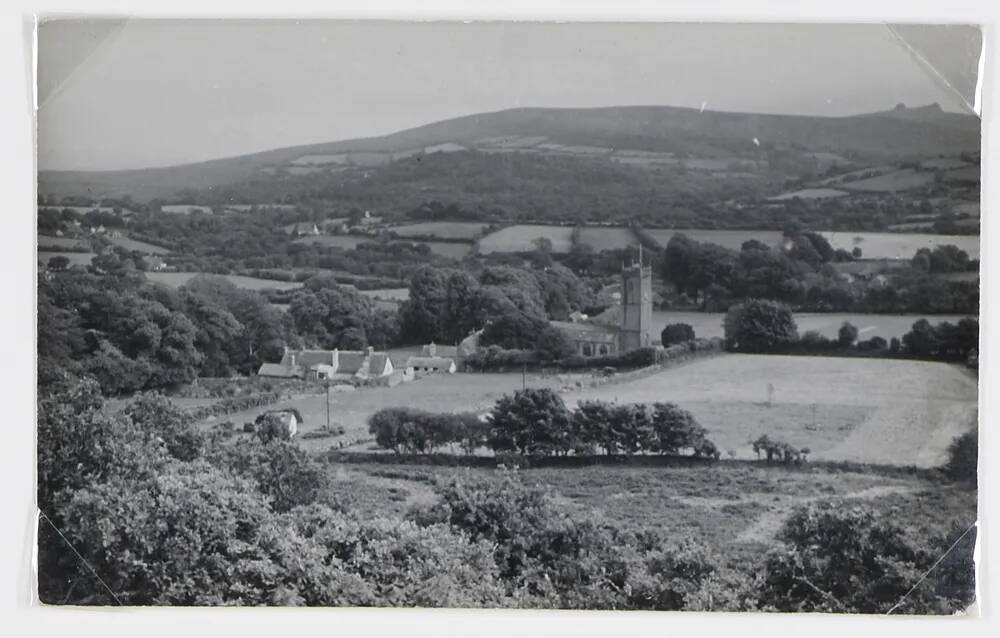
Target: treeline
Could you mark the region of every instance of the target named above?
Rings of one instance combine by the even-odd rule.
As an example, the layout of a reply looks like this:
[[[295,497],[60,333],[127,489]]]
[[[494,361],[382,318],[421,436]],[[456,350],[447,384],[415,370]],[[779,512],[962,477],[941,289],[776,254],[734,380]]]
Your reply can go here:
[[[537,350],[504,349],[494,345],[483,348],[463,359],[466,369],[473,371],[503,371],[518,370],[524,367],[550,366],[563,370],[576,370],[612,368],[616,370],[627,370],[679,361],[704,353],[721,351],[723,346],[722,339],[695,339],[692,332],[692,338],[663,348],[645,347],[608,355],[585,356],[574,353],[560,358],[546,358]]]
[[[895,337],[887,341],[878,335],[858,341],[859,330],[848,322],[842,323],[836,339],[830,339],[812,330],[800,336],[791,308],[776,301],[753,299],[731,307],[724,318],[725,347],[733,351],[780,354],[825,354],[900,357],[947,361],[965,361],[972,367],[978,367],[979,321],[969,316],[954,324],[946,321],[933,325],[926,319],[917,320],[901,340]]]
[[[606,454],[630,456],[636,454],[676,454],[689,449],[695,456],[718,459],[718,449],[707,437],[707,432],[690,413],[671,403],[637,404],[618,404],[599,401],[582,401],[576,409],[569,410],[559,395],[548,389],[526,389],[501,397],[484,421],[473,414],[438,414],[406,408],[389,408],[378,411],[369,418],[369,430],[379,446],[396,452],[426,454],[450,445],[470,454],[484,447],[499,456],[510,454],[529,457]]]
[[[929,275],[934,273],[976,270],[979,264],[954,246],[941,246],[931,250],[923,249],[914,257],[913,268],[893,273],[881,278],[851,279],[838,273],[834,264],[860,256],[833,249],[821,235],[802,231],[792,227],[786,230],[786,249],[773,249],[756,240],[745,241],[739,252],[718,245],[694,241],[681,234],[674,236],[667,244],[660,267],[662,277],[704,310],[723,311],[740,300],[748,298],[765,298],[788,303],[799,311],[818,312],[854,312],[896,314],[911,313],[978,313],[979,289],[977,282],[943,280]]]

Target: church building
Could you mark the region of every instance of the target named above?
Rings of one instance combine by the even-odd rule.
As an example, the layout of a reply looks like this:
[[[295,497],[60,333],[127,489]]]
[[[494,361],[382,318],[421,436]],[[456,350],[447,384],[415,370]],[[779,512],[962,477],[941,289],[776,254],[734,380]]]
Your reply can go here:
[[[641,250],[639,262],[623,268],[621,279],[621,306],[613,314],[618,315],[617,325],[603,325],[599,323],[569,322],[553,321],[549,324],[560,330],[574,346],[577,354],[583,356],[600,356],[620,353],[652,345],[650,334],[652,319],[652,268],[642,264]]]

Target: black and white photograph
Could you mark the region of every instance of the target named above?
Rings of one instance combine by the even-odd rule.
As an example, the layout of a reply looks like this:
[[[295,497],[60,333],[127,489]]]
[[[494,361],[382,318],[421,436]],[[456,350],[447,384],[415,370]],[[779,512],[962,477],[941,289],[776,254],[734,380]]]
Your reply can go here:
[[[977,605],[983,29],[977,24],[894,22],[608,22],[194,18],[38,15],[34,49],[37,196],[34,275],[36,335],[34,592],[41,607],[327,607],[866,614],[978,617]]]

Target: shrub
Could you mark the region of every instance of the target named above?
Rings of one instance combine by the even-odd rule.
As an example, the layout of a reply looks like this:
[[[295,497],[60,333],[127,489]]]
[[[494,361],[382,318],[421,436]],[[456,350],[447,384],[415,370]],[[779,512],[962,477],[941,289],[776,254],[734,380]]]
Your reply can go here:
[[[845,320],[839,329],[837,342],[840,347],[845,348],[854,344],[858,337],[858,328]]]
[[[661,332],[661,342],[663,346],[667,346],[680,343],[691,341],[695,340],[695,331],[691,325],[684,323],[667,324]]]
[[[495,451],[516,451],[523,455],[539,455],[544,456],[556,453],[568,453],[572,446],[570,438],[570,414],[561,397],[549,388],[535,389],[529,388],[505,396],[498,400],[489,417],[491,427],[489,441],[490,447]]]
[[[954,480],[976,483],[978,473],[978,430],[970,430],[953,440],[948,451],[948,460],[944,468],[946,474]]]
[[[772,351],[797,339],[797,328],[790,309],[787,305],[768,300],[752,299],[744,303],[731,307],[724,320],[726,347],[731,350],[750,352],[765,352]]]
[[[889,344],[889,351],[892,353],[899,353],[901,349],[901,344],[900,340],[896,337],[891,337]]]
[[[893,522],[892,517],[880,516],[868,508],[854,507],[847,503],[823,502],[800,509],[787,520],[778,538],[786,545],[771,551],[767,556],[759,596],[762,607],[791,612],[885,613],[896,608],[902,613],[962,608],[974,598],[974,589],[970,586],[971,558],[975,535],[967,535],[964,543],[956,546],[946,562],[956,567],[952,569],[943,564],[923,581],[923,576],[958,538],[962,531],[928,542],[920,542]],[[896,607],[908,593],[906,601]]]

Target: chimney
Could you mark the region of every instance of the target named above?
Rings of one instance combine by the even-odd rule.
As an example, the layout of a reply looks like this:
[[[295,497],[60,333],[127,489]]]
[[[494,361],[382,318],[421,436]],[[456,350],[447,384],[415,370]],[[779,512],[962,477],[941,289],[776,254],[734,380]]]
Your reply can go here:
[[[290,364],[293,368],[296,364],[296,355],[294,352],[290,353]]]
[[[374,349],[371,345],[366,348],[366,357],[371,357],[374,351]]]
[[[436,344],[433,342],[431,342],[428,347],[428,355],[434,357],[432,356],[436,356]]]

